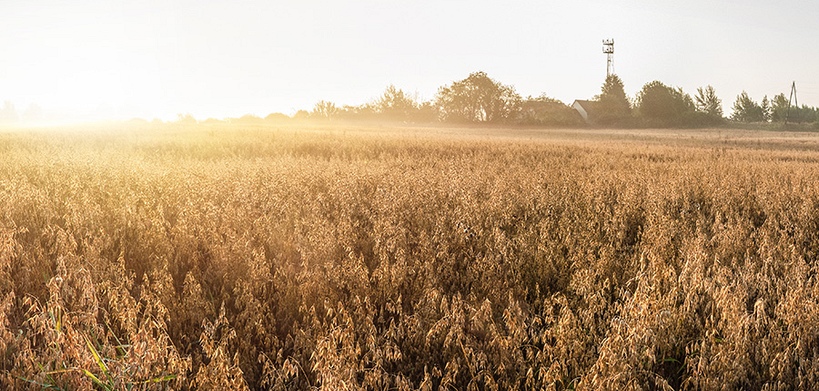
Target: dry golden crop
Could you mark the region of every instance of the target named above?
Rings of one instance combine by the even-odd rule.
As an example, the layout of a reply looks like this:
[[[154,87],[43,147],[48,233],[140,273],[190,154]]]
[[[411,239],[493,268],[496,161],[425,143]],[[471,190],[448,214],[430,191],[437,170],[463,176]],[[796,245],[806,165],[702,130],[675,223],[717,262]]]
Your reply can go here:
[[[819,136],[735,131],[558,131],[483,129],[342,127],[327,125],[241,128],[236,125],[106,129],[86,131],[7,131],[0,139],[0,389],[397,389],[401,390],[608,389],[808,389],[819,387]]]

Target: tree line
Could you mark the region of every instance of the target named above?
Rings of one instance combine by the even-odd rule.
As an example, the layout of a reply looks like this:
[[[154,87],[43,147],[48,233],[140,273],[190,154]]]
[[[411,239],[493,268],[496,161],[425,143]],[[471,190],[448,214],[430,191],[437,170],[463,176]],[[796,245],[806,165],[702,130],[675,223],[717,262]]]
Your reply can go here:
[[[594,109],[586,121],[570,105],[546,95],[523,97],[515,91],[513,86],[502,84],[481,71],[472,73],[466,78],[441,87],[432,100],[421,102],[413,96],[391,85],[374,101],[358,106],[340,106],[328,101],[319,101],[310,111],[300,110],[292,118],[299,119],[344,120],[385,120],[416,123],[445,122],[450,123],[480,123],[531,126],[576,127],[591,125],[606,127],[701,127],[721,125],[734,122],[743,123],[771,123],[792,122],[815,123],[819,120],[819,109],[805,105],[798,107],[790,105],[785,94],[779,94],[770,99],[766,96],[758,103],[744,91],[735,99],[730,117],[724,114],[721,100],[712,86],[699,87],[693,97],[678,87],[671,87],[659,81],[647,82],[633,99],[627,96],[621,78],[616,75],[609,75],[603,83],[600,94],[585,102]],[[282,119],[291,117],[276,112],[266,119]]]
[[[544,95],[524,98],[515,91],[514,87],[503,84],[491,78],[484,72],[474,72],[464,79],[456,81],[449,85],[440,87],[434,99],[422,102],[391,84],[380,97],[369,103],[357,106],[338,106],[332,102],[321,101],[316,104],[311,111],[302,110],[293,115],[294,119],[386,120],[416,123],[445,122],[450,123],[476,123],[545,126],[581,126],[584,122],[574,109],[558,100]],[[283,118],[281,114],[272,114],[277,118]]]
[[[466,78],[441,87],[432,100],[422,101],[391,84],[376,100],[357,106],[339,106],[329,101],[320,101],[310,110],[301,110],[290,116],[280,113],[273,113],[264,118],[249,115],[229,120],[238,123],[259,123],[265,121],[308,120],[391,121],[409,123],[426,123],[439,122],[469,124],[481,123],[525,126],[568,127],[596,126],[605,127],[703,127],[739,123],[771,124],[784,123],[809,123],[819,130],[819,108],[793,105],[783,92],[770,99],[765,95],[759,103],[744,91],[733,101],[731,116],[724,115],[722,102],[711,85],[699,88],[693,97],[678,87],[671,87],[659,81],[647,82],[633,98],[627,97],[621,77],[614,75],[607,76],[602,86],[600,94],[587,101],[581,101],[589,115],[585,119],[570,105],[546,95],[522,97],[512,86],[503,84],[491,78],[484,72],[473,72]],[[0,124],[15,123],[19,117],[13,105],[7,101],[0,109]],[[178,123],[192,123],[201,122],[188,115],[179,115]],[[31,109],[26,112],[26,118],[32,118]],[[41,116],[39,108],[35,107],[37,116]],[[223,121],[210,119],[204,123]]]

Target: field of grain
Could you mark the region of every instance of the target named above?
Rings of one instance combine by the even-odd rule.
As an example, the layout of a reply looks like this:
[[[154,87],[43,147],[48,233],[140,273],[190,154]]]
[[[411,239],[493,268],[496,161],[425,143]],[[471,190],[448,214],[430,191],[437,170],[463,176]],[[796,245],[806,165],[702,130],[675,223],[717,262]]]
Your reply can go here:
[[[245,127],[231,126],[102,127],[83,131],[5,130],[0,139],[0,389],[248,389],[491,390],[518,389],[809,389],[819,387],[819,135],[728,130],[630,131],[354,127],[322,124]]]

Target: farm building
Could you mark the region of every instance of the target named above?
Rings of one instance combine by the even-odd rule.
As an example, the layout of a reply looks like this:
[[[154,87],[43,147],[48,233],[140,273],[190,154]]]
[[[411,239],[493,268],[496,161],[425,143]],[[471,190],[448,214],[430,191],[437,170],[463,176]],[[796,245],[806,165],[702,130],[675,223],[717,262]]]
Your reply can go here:
[[[593,123],[598,110],[599,102],[595,101],[583,100],[576,100],[572,103],[571,107],[576,110],[587,123]]]

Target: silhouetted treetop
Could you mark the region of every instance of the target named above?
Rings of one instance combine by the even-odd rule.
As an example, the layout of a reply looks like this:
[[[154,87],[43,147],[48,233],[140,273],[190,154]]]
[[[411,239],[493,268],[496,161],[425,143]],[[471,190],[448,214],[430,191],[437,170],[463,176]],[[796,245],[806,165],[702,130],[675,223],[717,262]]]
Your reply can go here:
[[[466,79],[458,81],[447,87],[441,87],[437,95],[436,104],[440,118],[445,121],[464,122],[504,122],[509,120],[520,107],[521,98],[511,86],[506,86],[490,78],[483,72],[476,72],[469,75]]]
[[[397,89],[394,85],[390,85],[379,99],[373,104],[375,112],[380,114],[389,119],[395,120],[406,121],[410,120],[418,110],[419,106],[417,102],[406,94],[401,89]]]
[[[340,113],[340,109],[332,102],[324,101],[323,100],[318,102],[310,113],[310,118],[325,119],[331,119],[335,117]]]
[[[655,126],[683,126],[689,124],[689,120],[694,112],[694,103],[691,97],[683,92],[681,88],[672,88],[658,81],[653,81],[644,85],[644,86],[637,96],[637,101],[638,111],[641,117],[648,121],[649,124]]]
[[[699,112],[703,113],[713,118],[723,118],[722,100],[717,97],[714,87],[709,85],[704,88],[701,87],[697,89],[697,93],[695,97],[695,109]]]
[[[601,89],[601,94],[595,98],[600,103],[596,106],[598,110],[593,122],[603,125],[622,125],[626,123],[631,116],[631,105],[625,92],[623,83],[619,76],[612,74],[607,77]]]
[[[765,118],[765,114],[763,108],[748,95],[744,90],[737,98],[733,105],[733,111],[731,118],[736,121],[745,122],[763,122]]]

